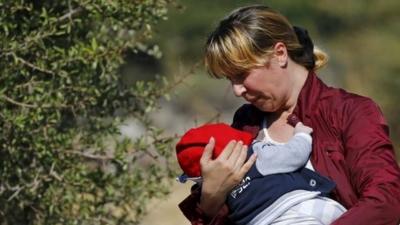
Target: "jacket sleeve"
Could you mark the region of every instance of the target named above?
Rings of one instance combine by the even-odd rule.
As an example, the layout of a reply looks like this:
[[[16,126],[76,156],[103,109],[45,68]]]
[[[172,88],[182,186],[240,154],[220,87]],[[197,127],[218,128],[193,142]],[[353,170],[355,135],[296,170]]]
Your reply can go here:
[[[228,215],[229,211],[227,206],[225,204],[214,218],[208,218],[199,206],[200,198],[200,188],[198,185],[194,185],[191,190],[191,194],[178,205],[180,209],[186,218],[190,221],[192,225],[234,225],[234,223],[229,220]]]
[[[343,140],[345,151],[345,160],[349,170],[353,187],[358,196],[358,202],[332,224],[335,225],[363,225],[367,224],[382,225],[396,225],[400,223],[400,170],[395,158],[393,147],[389,137],[389,129],[381,112],[377,105],[370,99],[356,99],[359,100],[347,105],[343,119]]]

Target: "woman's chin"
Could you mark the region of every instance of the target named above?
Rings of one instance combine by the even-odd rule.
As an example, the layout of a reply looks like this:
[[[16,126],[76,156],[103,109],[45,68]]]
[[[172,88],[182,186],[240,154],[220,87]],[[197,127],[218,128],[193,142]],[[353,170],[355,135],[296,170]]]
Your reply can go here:
[[[250,103],[260,110],[264,112],[275,112],[277,110],[275,106],[272,104],[268,102],[262,101],[257,101],[252,103]]]

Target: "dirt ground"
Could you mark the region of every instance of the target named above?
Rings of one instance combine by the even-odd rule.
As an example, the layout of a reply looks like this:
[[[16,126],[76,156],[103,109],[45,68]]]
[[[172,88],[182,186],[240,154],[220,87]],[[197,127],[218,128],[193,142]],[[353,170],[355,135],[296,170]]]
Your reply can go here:
[[[170,195],[165,199],[159,200],[152,203],[149,205],[150,212],[144,219],[140,225],[190,225],[190,224],[179,210],[177,205],[187,196],[190,191],[191,183],[181,184],[176,182],[173,187]]]

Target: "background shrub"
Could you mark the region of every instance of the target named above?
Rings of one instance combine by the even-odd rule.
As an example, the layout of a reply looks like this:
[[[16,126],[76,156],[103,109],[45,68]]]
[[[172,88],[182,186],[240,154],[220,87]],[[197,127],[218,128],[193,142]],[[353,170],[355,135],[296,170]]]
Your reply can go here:
[[[153,26],[166,18],[167,6],[174,3],[168,0],[136,0],[132,1],[116,0],[69,0],[59,1],[45,0],[41,1],[29,0],[16,1],[0,0],[0,203],[0,224],[136,224],[145,211],[146,202],[153,197],[159,197],[167,193],[168,184],[164,178],[173,176],[173,171],[169,166],[172,138],[164,135],[161,129],[155,127],[148,114],[157,109],[159,99],[166,95],[172,84],[163,79],[129,82],[136,79],[120,75],[125,54],[142,54],[157,58],[161,54],[155,44],[147,44],[153,33]],[[121,138],[118,128],[127,117],[133,117],[141,131],[136,138]]]

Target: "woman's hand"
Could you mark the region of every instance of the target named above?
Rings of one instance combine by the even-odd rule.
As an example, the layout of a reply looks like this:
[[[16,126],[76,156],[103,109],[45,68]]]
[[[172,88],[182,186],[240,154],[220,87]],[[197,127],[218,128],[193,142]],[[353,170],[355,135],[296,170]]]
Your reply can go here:
[[[254,163],[256,159],[256,155],[254,153],[245,163],[247,156],[247,146],[243,145],[241,141],[230,141],[219,156],[213,160],[212,155],[215,144],[214,138],[211,138],[209,142],[206,146],[200,161],[202,178],[203,178],[202,190],[200,202],[200,206],[207,216],[211,218],[215,216],[224,204],[227,196],[234,187],[239,184],[245,175]]]

